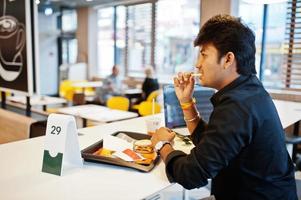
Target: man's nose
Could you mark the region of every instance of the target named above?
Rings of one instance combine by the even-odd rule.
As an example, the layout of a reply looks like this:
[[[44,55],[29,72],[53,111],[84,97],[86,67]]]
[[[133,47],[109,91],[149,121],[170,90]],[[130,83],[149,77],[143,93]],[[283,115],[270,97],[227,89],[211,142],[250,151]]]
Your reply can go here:
[[[198,61],[195,66],[197,69],[201,69],[202,67],[202,65],[200,61]]]

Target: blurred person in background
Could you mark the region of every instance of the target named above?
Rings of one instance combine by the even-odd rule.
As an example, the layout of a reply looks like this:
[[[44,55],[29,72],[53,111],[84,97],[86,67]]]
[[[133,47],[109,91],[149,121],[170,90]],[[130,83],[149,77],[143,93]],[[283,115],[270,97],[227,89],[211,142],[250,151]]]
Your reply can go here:
[[[146,76],[142,85],[142,99],[145,100],[149,95],[151,93],[154,91],[159,89],[159,84],[157,78],[155,78],[154,74],[154,70],[152,66],[147,66],[144,71]]]
[[[119,67],[116,65],[115,64],[112,68],[112,73],[103,80],[103,86],[99,88],[96,89],[96,95],[95,102],[97,102],[101,104],[105,104],[108,99],[112,96],[118,96],[122,94],[122,81],[119,74]]]
[[[135,104],[137,104],[141,103],[141,102],[146,100],[149,95],[154,91],[158,90],[159,88],[159,84],[157,78],[155,78],[154,72],[154,68],[150,65],[145,68],[144,72],[146,76],[143,82],[142,86],[142,90],[141,97],[137,98],[137,101],[136,99]]]

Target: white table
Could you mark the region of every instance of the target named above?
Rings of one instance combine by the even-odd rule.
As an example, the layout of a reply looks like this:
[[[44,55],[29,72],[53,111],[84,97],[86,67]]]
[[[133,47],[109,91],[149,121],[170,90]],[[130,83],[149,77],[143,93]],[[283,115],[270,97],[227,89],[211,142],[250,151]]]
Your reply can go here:
[[[96,88],[101,87],[103,86],[103,82],[101,81],[87,81],[85,82],[76,82],[72,84],[73,87],[77,87],[82,88],[83,93],[85,94],[85,89],[88,88]]]
[[[125,95],[135,95],[140,94],[141,96],[142,91],[143,93],[142,89],[138,88],[133,88],[131,89],[125,89],[124,92]]]
[[[287,101],[273,100],[278,112],[283,128],[285,129],[292,125],[293,125],[293,134],[294,136],[298,136],[299,134],[299,127],[301,116],[301,103]],[[295,153],[297,149],[297,145],[287,144],[287,148],[290,155],[292,158],[294,162],[296,158],[296,153]]]
[[[135,170],[111,165],[91,163],[86,162],[83,168],[79,168],[69,172],[61,177],[44,173],[41,172],[43,149],[43,141],[44,137],[40,137],[1,145],[0,146],[0,156],[2,160],[0,167],[0,184],[1,186],[0,199],[19,200],[32,200],[41,199],[50,200],[54,199],[61,200],[103,199],[118,200],[120,199],[131,200],[141,199],[154,193],[170,185],[165,174],[165,164],[161,162],[149,173],[142,173]],[[79,132],[83,134],[79,139],[80,148],[82,149],[103,138],[104,135],[111,134],[117,131],[132,131],[146,133],[145,117],[111,123],[89,128],[80,129]],[[289,108],[285,106],[294,105],[289,102],[276,102],[277,110],[281,113],[286,110],[290,110],[296,114],[299,113],[299,104]],[[296,122],[300,120],[300,115],[288,115],[284,112],[280,117],[283,127],[289,125],[288,122]],[[175,148],[182,149],[188,153],[190,148],[181,143],[176,143]],[[160,113],[157,117],[164,117]]]
[[[286,128],[291,125],[296,124],[301,120],[301,103],[295,102],[285,101],[277,100],[273,100],[274,103],[278,112],[283,128]]]
[[[66,104],[67,102],[65,99],[56,97],[44,96],[31,96],[30,99],[30,105],[33,106],[43,106],[43,108],[44,112],[47,108],[46,106],[48,105],[59,104]],[[8,96],[7,99],[8,100],[12,102],[20,103],[21,104],[26,105],[26,96]]]
[[[64,114],[72,115],[83,119],[84,128],[87,124],[87,120],[90,120],[102,123],[106,123],[116,121],[128,119],[137,117],[138,115],[137,113],[126,111],[111,109],[107,107],[103,106],[96,105],[90,104],[85,105],[75,106],[63,108],[58,109],[58,112]]]
[[[26,200],[54,200],[66,200],[70,199],[75,200],[80,200],[84,199],[95,200],[103,199],[118,200],[122,199],[127,200],[132,200],[141,199],[150,195],[169,186],[170,184],[165,175],[165,167],[162,161],[149,173],[145,173],[132,169],[116,166],[98,163],[85,162],[84,167],[75,169],[66,173],[61,177],[41,172],[43,151],[43,141],[45,137],[36,138],[0,145],[0,156],[2,160],[0,167],[0,184],[1,186],[0,199],[15,200],[19,199]],[[104,135],[108,135],[120,130],[132,131],[146,133],[146,126],[144,122],[145,118],[137,118],[129,120],[123,121],[78,130],[84,135],[78,137],[81,150],[90,145],[103,138]],[[183,142],[176,143],[176,148],[187,149],[192,148],[185,146]]]
[[[76,82],[72,84],[72,86],[77,87],[85,88],[94,87],[101,87],[103,86],[103,82],[101,81],[89,81],[87,82]]]
[[[133,99],[137,98],[141,98],[143,90],[142,92],[142,89],[138,88],[133,88],[131,89],[125,89],[123,93],[124,93],[124,94],[130,101],[130,105],[132,106],[134,104]]]

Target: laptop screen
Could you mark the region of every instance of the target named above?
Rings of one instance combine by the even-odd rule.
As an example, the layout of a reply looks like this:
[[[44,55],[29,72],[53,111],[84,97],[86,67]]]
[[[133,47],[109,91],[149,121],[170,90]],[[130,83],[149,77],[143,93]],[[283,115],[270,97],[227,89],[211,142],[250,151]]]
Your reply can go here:
[[[183,113],[178,100],[175,93],[174,86],[172,85],[167,85],[163,87],[164,108],[165,126],[169,128],[183,127],[187,125],[186,124],[184,120]],[[213,109],[213,107],[210,101],[210,99],[214,93],[215,92],[213,89],[205,88],[198,84],[196,84],[194,89],[194,93],[193,95],[196,99],[196,104],[197,108],[200,113],[200,114],[205,121],[208,122],[211,113]]]

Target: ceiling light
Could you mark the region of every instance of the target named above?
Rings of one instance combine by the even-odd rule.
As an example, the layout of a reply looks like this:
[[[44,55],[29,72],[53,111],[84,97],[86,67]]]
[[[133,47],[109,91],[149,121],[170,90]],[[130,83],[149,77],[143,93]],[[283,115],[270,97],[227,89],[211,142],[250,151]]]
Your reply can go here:
[[[44,13],[47,17],[48,16],[53,14],[53,9],[49,7],[47,9],[46,7]]]
[[[40,0],[35,0],[36,5],[37,4],[40,4]]]

